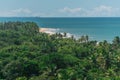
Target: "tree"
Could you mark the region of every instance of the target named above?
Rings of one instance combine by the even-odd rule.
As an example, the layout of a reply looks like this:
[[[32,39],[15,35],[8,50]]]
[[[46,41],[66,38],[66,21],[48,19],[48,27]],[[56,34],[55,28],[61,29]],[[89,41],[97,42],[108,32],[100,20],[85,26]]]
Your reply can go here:
[[[67,33],[65,31],[63,36],[66,37],[67,37]]]
[[[87,43],[89,39],[89,36],[87,35],[85,37]]]
[[[113,41],[113,44],[118,45],[120,43],[120,39],[119,36],[116,36]]]

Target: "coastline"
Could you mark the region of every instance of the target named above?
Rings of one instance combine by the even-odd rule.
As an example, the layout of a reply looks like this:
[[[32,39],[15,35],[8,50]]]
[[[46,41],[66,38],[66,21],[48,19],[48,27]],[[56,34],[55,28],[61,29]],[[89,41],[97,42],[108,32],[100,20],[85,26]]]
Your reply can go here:
[[[64,35],[64,32],[60,32],[60,30],[55,28],[39,28],[39,32],[49,34],[47,35],[52,35],[57,33],[61,33],[59,34]],[[65,38],[69,38],[73,36],[73,34],[67,33],[66,32],[66,37],[62,37]],[[76,38],[74,34],[74,38],[78,39],[77,38],[77,36]]]
[[[57,31],[57,29],[51,28],[39,28],[39,32],[46,33],[50,35],[52,35],[56,33]]]

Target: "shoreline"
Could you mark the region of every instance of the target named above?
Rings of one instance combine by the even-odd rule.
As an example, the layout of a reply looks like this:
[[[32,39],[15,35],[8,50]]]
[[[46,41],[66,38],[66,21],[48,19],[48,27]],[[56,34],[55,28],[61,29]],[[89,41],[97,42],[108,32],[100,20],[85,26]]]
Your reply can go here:
[[[47,35],[52,35],[57,33],[61,33],[59,34],[64,35],[64,32],[59,32],[59,29],[53,28],[39,28],[39,32],[49,34]],[[66,32],[66,37],[63,38],[69,38],[73,36],[73,34],[67,33]],[[74,34],[74,36],[77,40],[77,36],[76,38]]]
[[[52,35],[56,33],[57,31],[57,29],[51,28],[39,28],[39,32],[46,33],[50,35]]]
[[[59,29],[53,28],[39,28],[39,32],[48,34],[49,35],[55,35],[53,34],[60,33],[62,35],[64,35],[64,32],[59,32]],[[75,36],[73,37],[77,40],[82,36],[77,36],[73,34],[67,33],[66,32],[66,37],[62,37],[65,38],[69,38],[73,36]],[[90,37],[90,36],[88,37],[92,40],[95,40]],[[98,41],[97,44],[99,44],[99,42],[102,42],[98,40],[96,41]],[[110,41],[110,43],[111,43],[111,42]]]

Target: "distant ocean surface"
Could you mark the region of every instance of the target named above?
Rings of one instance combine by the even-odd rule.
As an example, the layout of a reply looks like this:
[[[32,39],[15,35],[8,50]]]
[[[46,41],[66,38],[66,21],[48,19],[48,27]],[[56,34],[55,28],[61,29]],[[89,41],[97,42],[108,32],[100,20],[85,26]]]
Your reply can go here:
[[[66,32],[70,34],[76,36],[74,37],[78,38],[82,35],[88,35],[90,39],[90,40],[94,40],[101,41],[106,40],[110,42],[112,41],[115,36],[120,36],[120,18],[111,17],[103,18],[104,17],[98,18],[93,17],[95,18],[49,18],[29,17],[25,18],[27,17],[13,17],[9,18],[5,17],[1,17],[0,20],[0,22],[16,21],[20,21],[24,22],[29,21],[36,22],[40,27],[45,28],[50,28],[54,31],[64,33],[62,32]]]

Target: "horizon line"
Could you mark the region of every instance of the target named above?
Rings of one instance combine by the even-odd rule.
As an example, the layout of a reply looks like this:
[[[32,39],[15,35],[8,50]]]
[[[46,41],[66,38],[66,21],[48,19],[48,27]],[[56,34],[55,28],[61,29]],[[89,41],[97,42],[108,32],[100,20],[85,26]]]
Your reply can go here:
[[[57,16],[53,17],[54,16],[49,17],[37,16],[0,16],[0,18],[120,18],[120,16],[116,17],[118,16],[101,16],[103,17],[97,16],[98,17],[94,16],[96,17],[92,16],[90,16],[84,17],[86,16],[82,17],[71,17],[73,16],[69,17],[55,17]]]

